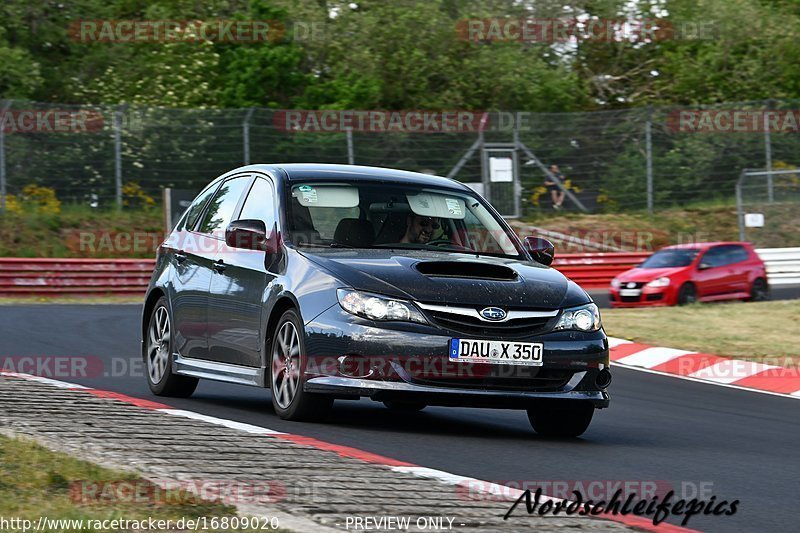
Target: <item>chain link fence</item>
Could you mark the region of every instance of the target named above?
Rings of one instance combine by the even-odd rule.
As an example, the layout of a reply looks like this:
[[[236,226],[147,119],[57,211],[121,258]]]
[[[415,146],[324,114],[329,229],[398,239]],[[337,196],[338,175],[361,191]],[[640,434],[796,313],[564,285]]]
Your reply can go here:
[[[717,204],[735,205],[735,185],[743,168],[782,169],[795,167],[800,149],[798,129],[774,131],[774,125],[727,127],[727,121],[736,111],[760,117],[767,110],[783,112],[788,117],[800,102],[788,100],[736,103],[700,108],[655,107],[580,113],[479,113],[477,122],[466,123],[456,131],[438,132],[421,131],[387,132],[355,128],[320,132],[286,127],[285,112],[268,109],[175,109],[132,106],[75,106],[13,100],[3,102],[0,136],[0,174],[2,202],[31,185],[51,187],[62,202],[105,207],[130,204],[126,199],[133,194],[145,195],[159,201],[161,188],[198,189],[221,173],[247,163],[313,162],[372,165],[449,175],[465,183],[485,181],[484,152],[487,146],[505,146],[516,152],[518,189],[508,194],[521,196],[522,215],[551,206],[543,185],[547,165],[558,164],[573,195],[564,204],[566,208],[594,211],[658,210],[678,206]]]
[[[736,185],[737,209],[740,240],[751,242],[757,246],[766,246],[773,242],[795,242],[800,224],[800,170],[779,169],[771,172],[760,170],[743,170]]]

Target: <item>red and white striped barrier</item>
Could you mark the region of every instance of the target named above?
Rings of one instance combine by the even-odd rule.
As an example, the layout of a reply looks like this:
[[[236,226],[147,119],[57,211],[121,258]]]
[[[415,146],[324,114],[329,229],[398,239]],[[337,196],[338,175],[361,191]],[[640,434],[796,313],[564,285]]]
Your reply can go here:
[[[800,368],[793,368],[723,357],[716,355],[641,344],[618,338],[609,338],[611,363],[621,366],[677,376],[683,378],[737,388],[742,388],[784,395],[800,399]]]

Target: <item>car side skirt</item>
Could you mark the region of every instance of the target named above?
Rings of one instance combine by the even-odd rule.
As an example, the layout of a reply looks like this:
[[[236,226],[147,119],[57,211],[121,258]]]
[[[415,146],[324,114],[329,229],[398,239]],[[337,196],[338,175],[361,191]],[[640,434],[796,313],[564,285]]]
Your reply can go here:
[[[264,367],[249,367],[198,359],[183,357],[177,354],[173,354],[172,372],[179,375],[225,382],[246,385],[262,387],[267,386]]]

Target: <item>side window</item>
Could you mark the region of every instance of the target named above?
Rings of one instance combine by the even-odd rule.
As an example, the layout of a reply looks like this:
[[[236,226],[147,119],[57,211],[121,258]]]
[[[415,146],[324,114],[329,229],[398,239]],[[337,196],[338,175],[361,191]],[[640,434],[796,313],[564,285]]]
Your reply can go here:
[[[198,195],[189,208],[183,223],[180,229],[186,229],[190,230],[193,229],[204,207],[208,200],[218,188],[218,184],[212,187],[209,187]]]
[[[276,222],[274,200],[274,193],[271,185],[266,179],[258,178],[253,185],[245,201],[240,218],[241,219],[252,219],[265,221],[267,232],[271,232]]]
[[[236,207],[243,192],[250,182],[251,177],[238,177],[224,182],[208,206],[202,221],[198,229],[199,232],[213,235],[221,237],[225,229],[232,219]]]
[[[721,267],[729,263],[727,246],[718,246],[708,250],[701,261],[702,263],[706,263],[712,267]]]
[[[742,246],[736,245],[731,245],[730,248],[729,259],[729,263],[737,263],[745,261],[749,258],[749,254]]]

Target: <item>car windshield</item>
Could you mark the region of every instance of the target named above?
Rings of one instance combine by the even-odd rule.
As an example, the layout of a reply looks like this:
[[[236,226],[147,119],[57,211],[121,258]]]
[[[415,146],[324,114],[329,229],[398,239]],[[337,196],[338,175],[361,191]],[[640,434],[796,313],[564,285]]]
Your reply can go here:
[[[655,253],[642,263],[638,268],[659,268],[682,267],[689,266],[696,257],[699,251],[698,249],[671,249],[669,250],[662,250]]]
[[[335,248],[395,248],[450,252],[460,252],[519,258],[521,253],[504,223],[489,211],[477,196],[467,191],[455,191],[412,184],[387,184],[383,182],[358,181],[337,183],[321,182],[294,183],[289,190],[288,231],[291,242],[300,247]]]

